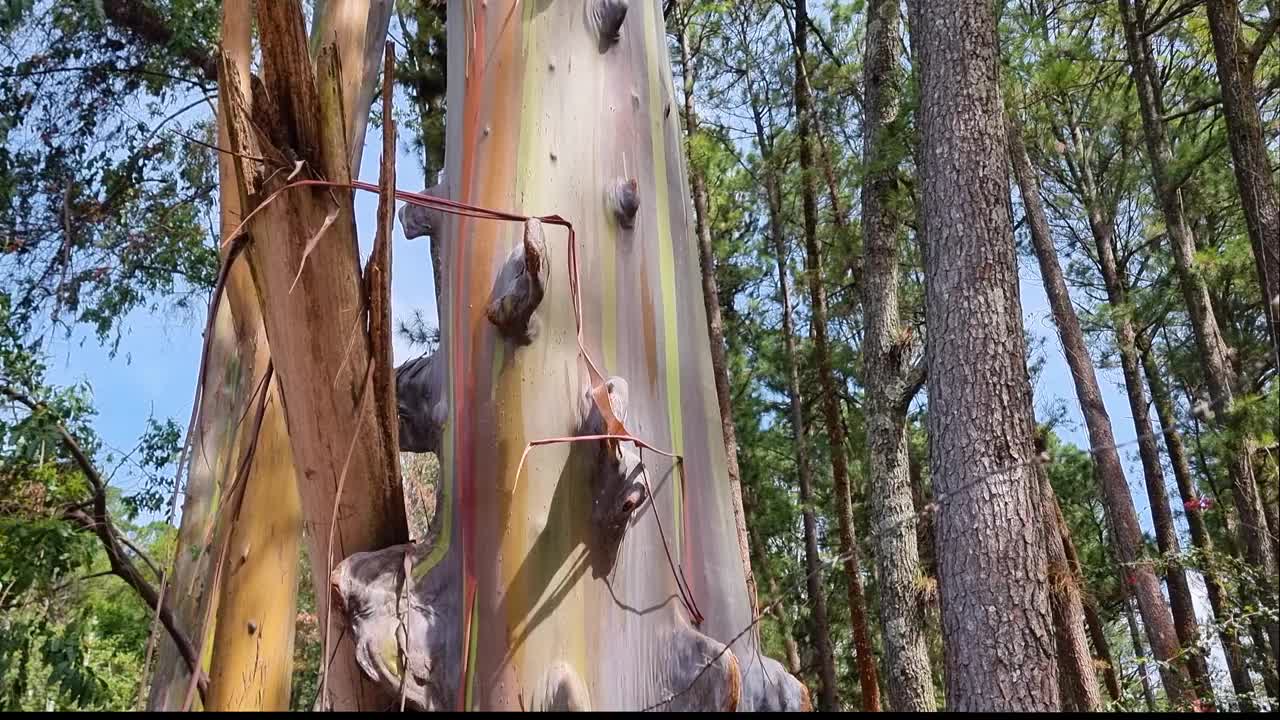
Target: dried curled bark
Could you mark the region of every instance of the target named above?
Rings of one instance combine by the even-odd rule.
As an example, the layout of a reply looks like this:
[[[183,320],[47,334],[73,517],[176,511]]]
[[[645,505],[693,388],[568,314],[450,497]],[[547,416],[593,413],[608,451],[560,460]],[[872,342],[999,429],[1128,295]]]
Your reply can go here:
[[[547,249],[541,222],[536,219],[525,220],[522,245],[515,247],[500,271],[486,314],[502,335],[520,344],[529,344],[537,334],[538,322],[534,312],[542,300],[549,271],[547,260]]]
[[[629,4],[629,0],[591,0],[587,7],[587,17],[588,25],[595,34],[597,38],[600,51],[604,52],[619,41],[621,37],[621,28],[626,18]]]
[[[813,710],[807,687],[795,677],[788,673],[780,663],[772,658],[760,654],[749,659],[746,669],[742,670],[743,680],[742,698],[738,710],[748,712],[774,711],[779,712],[808,712]]]
[[[377,551],[354,554],[337,566],[330,577],[331,589],[353,635],[357,661],[364,673],[392,697],[404,697],[406,707],[418,710],[448,710],[456,707],[455,693],[459,685],[460,594],[456,587],[457,575],[446,562],[432,567],[420,580],[414,581],[412,567],[427,558],[436,538],[416,544],[403,544]]]
[[[422,356],[406,362],[396,369],[396,392],[399,421],[400,451],[420,453],[438,453],[447,411],[443,389],[445,364],[438,354]]]
[[[408,239],[429,236],[434,240],[439,239],[435,236],[443,226],[443,214],[438,209],[412,204],[405,204],[398,213],[404,235]],[[423,194],[435,197],[442,197],[442,186],[437,185],[422,191]]]
[[[630,229],[634,227],[634,221],[639,209],[640,201],[638,187],[638,181],[634,179],[617,178],[606,190],[606,202],[609,209],[623,229]]]
[[[606,541],[606,547],[615,545],[632,516],[649,496],[643,477],[644,468],[638,451],[632,443],[603,439],[597,443],[594,459],[592,520]],[[592,390],[588,389],[583,395],[582,418],[578,435],[599,435],[608,433],[607,424],[592,396]],[[629,393],[627,380],[614,376],[605,381],[605,387],[614,416],[625,426]]]

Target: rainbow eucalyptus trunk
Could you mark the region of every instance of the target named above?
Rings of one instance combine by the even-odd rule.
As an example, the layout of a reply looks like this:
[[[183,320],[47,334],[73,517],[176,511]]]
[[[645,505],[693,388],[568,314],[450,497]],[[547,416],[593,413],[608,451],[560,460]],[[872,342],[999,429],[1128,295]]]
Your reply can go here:
[[[329,612],[329,567],[353,553],[381,549],[408,540],[398,464],[396,428],[384,295],[374,291],[388,282],[386,257],[360,271],[351,193],[344,189],[285,186],[296,176],[347,185],[354,173],[351,157],[364,141],[350,129],[357,125],[348,109],[359,108],[362,95],[353,75],[371,83],[367,43],[381,45],[386,26],[385,2],[362,0],[334,3],[320,17],[316,58],[308,53],[302,10],[297,0],[256,3],[262,83],[253,85],[251,100],[232,84],[220,88],[229,147],[237,154],[235,182],[252,215],[241,239],[259,299],[298,474],[298,488],[307,535],[326,652],[320,706],[338,709],[380,709],[391,703],[360,671],[351,637],[337,626],[338,614]],[[222,53],[223,76],[239,72],[234,56]],[[365,62],[344,67],[340,58],[352,56],[352,42]],[[250,512],[274,512],[270,507],[252,507]],[[370,20],[382,17],[380,29]]]
[[[352,624],[360,665],[409,707],[436,709],[779,709],[807,707],[807,693],[777,662],[759,655],[729,492],[681,143],[660,4],[595,0],[585,3],[455,2],[448,16],[449,71],[446,184],[433,192],[456,201],[521,215],[561,215],[574,224],[578,256],[583,344],[604,376],[594,379],[578,347],[567,231],[550,223],[497,221],[412,208],[401,212],[409,234],[425,220],[442,252],[441,348],[416,384],[401,376],[400,406],[430,408],[431,416],[405,420],[438,432],[442,494],[428,540],[350,557],[332,576]],[[588,441],[535,447],[518,472],[528,442],[603,431],[602,407],[639,437],[683,456],[681,464],[625,442]],[[431,397],[404,397],[415,386]]]

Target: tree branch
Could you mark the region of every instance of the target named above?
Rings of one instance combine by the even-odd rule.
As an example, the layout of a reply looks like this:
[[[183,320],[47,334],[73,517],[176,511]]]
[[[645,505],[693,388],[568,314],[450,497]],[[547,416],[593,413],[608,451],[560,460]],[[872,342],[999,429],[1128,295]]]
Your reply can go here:
[[[1280,15],[1274,13],[1259,32],[1252,47],[1248,49],[1246,57],[1246,66],[1251,75],[1265,49],[1280,27]]]
[[[199,659],[190,641],[179,626],[170,609],[161,605],[159,595],[155,589],[138,570],[124,550],[121,537],[114,528],[107,511],[105,485],[100,473],[65,426],[59,420],[54,423],[64,445],[93,488],[92,514],[82,509],[84,503],[70,505],[63,510],[62,518],[83,530],[95,534],[101,541],[109,560],[112,572],[132,587],[153,612],[157,612],[192,673],[198,676],[202,699],[207,683],[207,676],[201,671]],[[24,393],[9,385],[0,383],[0,393],[26,407],[33,413],[50,410],[45,404],[34,400]]]
[[[925,385],[927,378],[927,368],[926,359],[923,355],[909,370],[904,378],[903,392],[898,401],[898,410],[905,415],[911,403]]]
[[[102,5],[105,16],[112,24],[150,46],[171,48],[206,80],[217,81],[217,63],[213,54],[206,49],[177,40],[169,24],[147,0],[105,0]]]

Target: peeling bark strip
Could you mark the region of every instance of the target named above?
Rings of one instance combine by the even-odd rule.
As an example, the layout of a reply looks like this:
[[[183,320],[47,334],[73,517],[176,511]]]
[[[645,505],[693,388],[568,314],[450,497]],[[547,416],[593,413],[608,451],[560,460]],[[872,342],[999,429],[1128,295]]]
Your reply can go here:
[[[949,3],[914,1],[920,33],[924,225],[928,240],[925,254],[930,460],[934,486],[939,498],[936,526],[948,709],[963,711],[1058,710],[1058,684],[1039,487],[1033,463],[1032,408],[1016,270],[998,71],[994,7],[983,0],[959,0]],[[986,477],[974,491],[954,496],[950,493]]]

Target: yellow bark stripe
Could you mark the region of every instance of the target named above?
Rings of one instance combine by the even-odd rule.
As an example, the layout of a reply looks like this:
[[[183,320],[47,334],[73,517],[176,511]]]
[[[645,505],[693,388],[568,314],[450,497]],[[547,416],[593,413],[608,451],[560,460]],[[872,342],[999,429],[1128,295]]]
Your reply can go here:
[[[673,453],[683,455],[682,419],[681,415],[678,334],[678,318],[676,312],[676,300],[674,252],[670,223],[666,147],[663,126],[665,119],[661,89],[664,83],[660,70],[665,65],[656,46],[657,39],[665,36],[659,32],[655,17],[657,3],[645,2],[645,33],[646,67],[648,72],[649,118],[654,166],[655,203],[659,249],[660,273],[664,320],[664,340],[666,379],[666,392]],[[673,493],[675,543],[678,548],[682,546],[682,487],[676,487]]]

